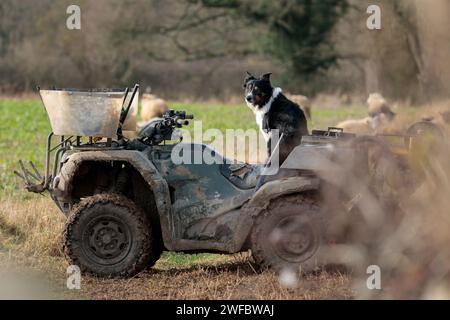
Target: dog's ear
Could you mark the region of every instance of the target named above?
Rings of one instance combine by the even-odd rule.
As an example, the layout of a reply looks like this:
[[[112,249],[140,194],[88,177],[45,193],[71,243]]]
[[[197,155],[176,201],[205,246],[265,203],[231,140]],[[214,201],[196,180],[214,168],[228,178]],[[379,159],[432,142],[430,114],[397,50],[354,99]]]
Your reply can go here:
[[[248,82],[252,80],[255,80],[256,79],[252,74],[247,71],[246,70],[246,74],[247,74],[244,80],[243,88],[245,89]]]
[[[265,73],[267,74],[263,74],[261,77],[262,80],[265,80],[270,81],[270,77],[272,73]]]

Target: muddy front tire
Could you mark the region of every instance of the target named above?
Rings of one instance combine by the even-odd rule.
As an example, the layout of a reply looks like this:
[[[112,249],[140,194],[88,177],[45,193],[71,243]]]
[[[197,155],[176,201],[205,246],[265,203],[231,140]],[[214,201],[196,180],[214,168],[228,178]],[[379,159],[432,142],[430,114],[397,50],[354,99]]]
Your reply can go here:
[[[150,221],[143,211],[130,200],[123,196],[115,194],[99,194],[84,199],[72,210],[66,223],[63,235],[63,246],[64,252],[70,264],[79,266],[81,271],[103,277],[131,276],[154,264],[158,259],[161,252],[157,245]]]
[[[315,193],[306,193],[281,198],[274,200],[267,209],[258,216],[255,221],[251,236],[251,247],[252,255],[256,263],[262,268],[271,268],[277,271],[290,270],[294,271],[309,272],[320,266],[320,262],[318,259],[318,254],[322,245],[323,221],[320,208],[317,204]]]

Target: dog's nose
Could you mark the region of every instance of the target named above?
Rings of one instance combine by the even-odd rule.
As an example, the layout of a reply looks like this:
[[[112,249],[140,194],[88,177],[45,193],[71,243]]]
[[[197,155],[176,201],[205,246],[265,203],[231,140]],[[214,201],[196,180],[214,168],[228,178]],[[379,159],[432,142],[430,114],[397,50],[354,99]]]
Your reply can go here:
[[[249,95],[246,97],[246,101],[248,102],[252,102],[252,97],[253,96]]]

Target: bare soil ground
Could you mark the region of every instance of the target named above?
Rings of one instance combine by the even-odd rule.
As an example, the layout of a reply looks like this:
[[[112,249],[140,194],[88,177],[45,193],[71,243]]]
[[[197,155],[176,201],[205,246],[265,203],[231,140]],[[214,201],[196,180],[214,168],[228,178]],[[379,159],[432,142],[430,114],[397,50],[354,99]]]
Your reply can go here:
[[[304,276],[296,288],[285,288],[280,285],[279,278],[275,273],[268,271],[256,274],[248,261],[231,261],[226,262],[197,264],[188,267],[164,269],[156,268],[127,280],[102,280],[90,278],[86,279],[84,287],[81,293],[85,297],[95,299],[271,299],[348,299],[353,297],[349,276],[338,273],[329,273],[324,271]]]
[[[23,290],[12,297],[31,297],[85,299],[351,299],[354,295],[350,275],[336,271],[320,271],[302,277],[295,288],[286,288],[281,285],[279,275],[271,271],[256,272],[248,253],[242,253],[229,256],[225,255],[201,254],[196,255],[165,253],[155,267],[128,279],[102,279],[90,276],[82,276],[81,290],[67,290],[66,285],[67,277],[66,273],[67,263],[62,255],[59,239],[64,220],[49,198],[34,196],[30,199],[20,201],[13,199],[3,199],[0,204],[0,265],[2,270],[12,270],[17,279],[14,286],[19,283]],[[29,288],[23,283],[34,283],[23,280],[28,277],[34,279],[35,286]],[[45,287],[46,290],[33,294],[37,287]],[[0,283],[5,279],[0,276]],[[8,292],[3,294],[8,298]]]

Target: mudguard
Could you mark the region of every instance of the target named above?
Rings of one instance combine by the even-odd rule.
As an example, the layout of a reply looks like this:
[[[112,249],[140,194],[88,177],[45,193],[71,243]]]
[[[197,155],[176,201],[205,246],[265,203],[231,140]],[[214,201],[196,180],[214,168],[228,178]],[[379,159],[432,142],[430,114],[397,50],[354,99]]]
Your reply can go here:
[[[74,153],[68,156],[59,174],[55,179],[52,194],[59,200],[70,202],[73,182],[74,177],[80,165],[84,162],[106,162],[121,161],[126,162],[133,166],[142,176],[149,185],[153,193],[161,224],[161,228],[164,244],[170,251],[173,248],[172,239],[174,239],[173,232],[174,228],[169,223],[174,220],[170,218],[171,210],[171,206],[169,188],[167,183],[153,164],[143,152],[126,150],[103,150],[101,151],[86,151]]]
[[[272,200],[279,197],[311,190],[319,190],[320,179],[313,177],[308,177],[296,176],[268,182],[261,187],[253,196],[250,200],[241,210],[240,218],[241,220],[235,233],[234,239],[229,245],[230,252],[237,252],[241,250],[252,229],[255,217],[257,217],[262,211],[266,209]]]

